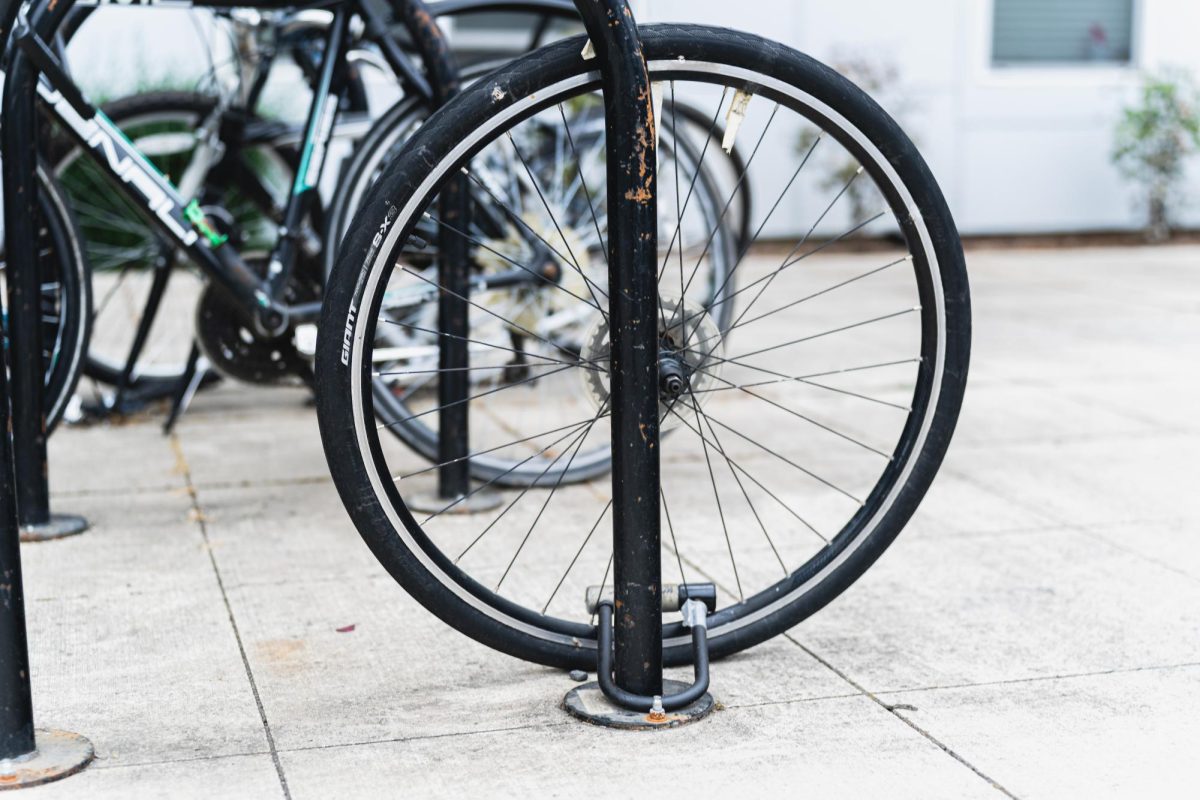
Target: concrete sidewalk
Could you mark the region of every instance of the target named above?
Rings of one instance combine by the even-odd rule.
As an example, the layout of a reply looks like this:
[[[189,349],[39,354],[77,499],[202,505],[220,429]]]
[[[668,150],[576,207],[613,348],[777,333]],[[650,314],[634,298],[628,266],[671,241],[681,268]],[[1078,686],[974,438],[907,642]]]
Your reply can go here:
[[[158,418],[124,426],[65,430],[51,440],[52,485],[56,509],[88,515],[94,530],[72,540],[23,546],[38,726],[71,729],[91,738],[99,757],[82,775],[25,793],[34,798],[605,796],[643,792],[721,796],[1124,798],[1196,798],[1195,754],[1200,735],[1200,377],[1200,247],[971,252],[976,341],[966,407],[946,465],[915,520],[879,563],[842,598],[788,635],[714,667],[714,692],[725,708],[703,724],[660,734],[617,733],[572,723],[557,705],[572,684],[565,674],[503,657],[447,628],[401,591],[361,544],[329,482],[312,412],[300,392],[227,386],[201,395],[173,438],[161,437]]]

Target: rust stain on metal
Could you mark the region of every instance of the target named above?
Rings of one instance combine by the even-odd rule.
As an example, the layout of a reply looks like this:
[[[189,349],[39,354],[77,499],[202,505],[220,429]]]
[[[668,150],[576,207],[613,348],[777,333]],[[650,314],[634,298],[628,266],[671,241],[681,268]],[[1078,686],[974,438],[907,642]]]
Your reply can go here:
[[[636,166],[639,184],[625,193],[625,199],[644,205],[649,204],[653,198],[651,175],[652,165],[649,158],[652,148],[651,143],[656,141],[656,122],[653,106],[653,93],[645,86],[639,93],[637,99],[646,109],[647,124],[638,131],[635,149]]]

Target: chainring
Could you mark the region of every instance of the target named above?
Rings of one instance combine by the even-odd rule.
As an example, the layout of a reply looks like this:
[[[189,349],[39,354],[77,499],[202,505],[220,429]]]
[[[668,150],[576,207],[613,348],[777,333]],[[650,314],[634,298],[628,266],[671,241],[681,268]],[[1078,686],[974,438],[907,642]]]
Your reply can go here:
[[[203,291],[197,305],[196,318],[196,337],[200,350],[216,370],[229,377],[244,382],[269,385],[311,383],[311,364],[295,349],[293,331],[289,328],[279,337],[265,338],[257,334],[245,320],[240,310],[220,288],[210,283]]]

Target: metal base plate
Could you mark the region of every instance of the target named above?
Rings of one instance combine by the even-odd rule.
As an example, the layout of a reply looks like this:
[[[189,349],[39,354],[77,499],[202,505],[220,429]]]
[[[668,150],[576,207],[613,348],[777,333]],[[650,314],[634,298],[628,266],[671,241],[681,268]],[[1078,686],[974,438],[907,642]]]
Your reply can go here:
[[[571,715],[590,724],[626,730],[654,730],[674,728],[701,720],[715,710],[716,704],[711,694],[707,693],[688,707],[663,714],[659,720],[646,712],[631,711],[614,704],[604,695],[597,682],[591,682],[572,689],[566,696],[561,706]],[[667,679],[664,683],[664,693],[675,694],[688,688],[687,684]]]
[[[13,759],[0,760],[0,790],[22,788],[51,782],[77,773],[89,764],[94,756],[94,750],[90,741],[81,735],[65,731],[37,729],[35,733],[37,749],[31,754]]]
[[[88,521],[82,516],[67,514],[51,514],[50,520],[45,523],[20,526],[20,542],[37,542],[63,538],[82,533],[88,529],[89,525]]]
[[[500,506],[504,500],[504,496],[499,492],[483,489],[456,503],[457,498],[446,498],[436,492],[420,493],[403,499],[410,510],[428,513],[444,513],[452,515],[467,515],[492,510]],[[452,508],[446,508],[452,504]]]

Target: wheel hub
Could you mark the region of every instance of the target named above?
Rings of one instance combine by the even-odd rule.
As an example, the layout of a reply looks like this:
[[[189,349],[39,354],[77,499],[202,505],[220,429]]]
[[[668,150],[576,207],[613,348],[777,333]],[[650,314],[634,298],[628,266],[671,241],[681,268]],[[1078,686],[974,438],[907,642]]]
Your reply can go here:
[[[660,299],[659,330],[659,396],[660,430],[668,430],[680,424],[706,403],[719,379],[725,340],[712,316],[698,304],[663,295]],[[581,354],[585,369],[581,370],[585,392],[596,410],[608,405],[610,390],[610,353],[609,328],[606,319],[598,315],[585,339]]]
[[[678,400],[685,392],[689,383],[689,373],[683,362],[668,352],[660,353],[659,360],[660,397],[664,402],[670,403]]]

